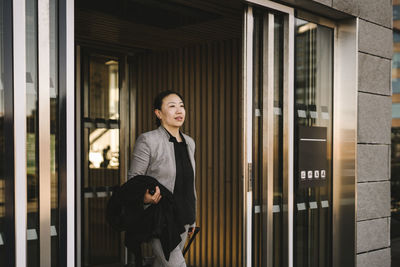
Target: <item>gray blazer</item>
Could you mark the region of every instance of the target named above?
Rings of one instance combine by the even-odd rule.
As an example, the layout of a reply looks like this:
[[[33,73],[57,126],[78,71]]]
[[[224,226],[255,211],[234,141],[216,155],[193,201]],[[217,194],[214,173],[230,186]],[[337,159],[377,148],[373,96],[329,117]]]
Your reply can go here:
[[[137,139],[135,144],[129,172],[128,173],[128,179],[132,178],[137,175],[147,175],[155,178],[164,186],[173,193],[176,176],[176,169],[174,143],[169,141],[170,136],[164,127],[160,126],[158,129],[141,134]],[[188,154],[195,174],[195,159],[194,161],[195,144],[194,140],[189,136],[182,133],[187,144]],[[195,186],[195,180],[194,183],[194,192],[196,203],[197,201],[197,196]]]

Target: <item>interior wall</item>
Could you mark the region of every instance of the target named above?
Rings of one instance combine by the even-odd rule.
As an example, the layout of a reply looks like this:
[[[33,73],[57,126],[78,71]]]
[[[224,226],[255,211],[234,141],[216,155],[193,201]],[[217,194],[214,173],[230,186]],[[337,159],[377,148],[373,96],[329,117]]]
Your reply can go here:
[[[186,120],[182,130],[195,139],[196,145],[195,157],[196,161],[196,187],[198,199],[196,224],[202,228],[187,256],[188,266],[240,266],[242,262],[243,227],[242,222],[243,209],[241,183],[241,164],[240,145],[241,141],[240,116],[241,105],[240,101],[241,83],[241,39],[229,39],[231,40],[215,41],[179,48],[161,51],[150,51],[135,55],[130,67],[131,75],[131,91],[136,109],[136,115],[134,127],[135,138],[141,133],[155,129],[155,117],[152,110],[153,99],[158,92],[168,89],[175,90],[182,94],[186,109]]]

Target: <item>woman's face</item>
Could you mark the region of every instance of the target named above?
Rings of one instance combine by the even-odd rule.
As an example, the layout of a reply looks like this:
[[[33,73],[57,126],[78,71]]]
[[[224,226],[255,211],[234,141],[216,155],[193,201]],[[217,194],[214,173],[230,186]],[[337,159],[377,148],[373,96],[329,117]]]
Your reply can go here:
[[[184,104],[180,97],[175,94],[171,94],[163,98],[162,103],[161,110],[156,109],[155,112],[157,117],[161,120],[161,124],[164,126],[171,127],[180,127],[183,125],[185,118],[185,111]]]

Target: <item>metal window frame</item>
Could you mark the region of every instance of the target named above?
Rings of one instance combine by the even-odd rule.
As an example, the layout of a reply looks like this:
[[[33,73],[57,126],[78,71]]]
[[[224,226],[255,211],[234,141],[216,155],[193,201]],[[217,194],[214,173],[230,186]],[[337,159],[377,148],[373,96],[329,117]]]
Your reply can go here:
[[[273,205],[273,187],[274,165],[274,150],[269,148],[274,148],[274,115],[273,111],[274,105],[274,72],[270,70],[274,70],[274,23],[275,15],[269,12],[268,12],[264,22],[264,43],[263,74],[262,72],[263,77],[268,77],[264,79],[263,90],[263,133],[267,133],[263,135],[263,142],[266,146],[263,150],[263,172],[267,178],[267,182],[263,191],[266,192],[266,202],[262,202],[264,206],[266,203],[266,212],[265,221],[266,225],[263,225],[267,230],[265,238],[266,238],[266,260],[267,266],[273,266],[273,215],[272,211]]]
[[[13,67],[5,69],[4,83],[5,93],[5,141],[8,161],[7,166],[14,166],[6,169],[5,191],[6,205],[6,229],[5,234],[6,240],[7,266],[25,267],[27,262],[27,224],[27,201],[26,160],[20,160],[26,158],[26,39],[25,0],[6,0],[3,18],[5,42],[4,65]],[[75,88],[74,75],[75,68],[74,61],[74,0],[60,0],[59,10],[60,56],[59,66],[60,84],[60,101],[59,117],[64,123],[60,123],[60,194],[60,262],[61,266],[75,266],[75,223],[74,219],[75,211],[75,170],[74,166],[75,156],[75,122],[74,113],[75,107],[74,92]],[[39,129],[40,171],[40,260],[41,266],[50,266],[51,262],[50,216],[51,212],[50,161],[50,68],[50,31],[49,0],[38,0],[39,63],[39,103],[40,125]]]
[[[88,105],[83,106],[84,99],[88,97],[88,76],[83,73],[88,72],[89,62],[89,57],[92,55],[106,56],[118,60],[119,64],[119,81],[120,101],[119,105],[120,113],[120,126],[119,130],[120,150],[120,183],[125,183],[129,165],[129,147],[130,123],[127,119],[129,118],[131,108],[129,105],[130,101],[129,82],[130,82],[129,71],[128,56],[122,52],[114,49],[109,49],[102,47],[94,47],[87,45],[78,43],[76,46],[76,54],[74,55],[76,67],[75,71],[76,77],[75,84],[76,88],[75,97],[77,103],[74,107],[75,111],[75,126],[74,131],[76,140],[75,143],[75,159],[76,168],[75,173],[76,209],[75,228],[76,226],[75,243],[75,250],[76,254],[75,263],[78,267],[82,266],[82,258],[84,261],[86,256],[82,254],[82,241],[87,241],[83,239],[84,225],[82,225],[83,203],[81,198],[83,173],[82,169],[84,143],[87,138],[82,138],[83,130],[81,121],[83,116],[88,116]],[[128,263],[128,252],[126,248],[121,255],[121,262]],[[124,110],[121,106],[127,107]],[[121,238],[121,240],[121,246],[123,243]]]
[[[82,218],[81,213],[82,206],[81,195],[81,189],[82,191],[81,182],[82,177],[81,170],[82,166],[81,162],[82,158],[82,140],[81,136],[82,130],[81,123],[79,123],[81,119],[82,109],[82,96],[81,98],[82,90],[81,86],[82,82],[81,67],[82,63],[81,54],[81,46],[77,45],[76,48],[75,60],[76,68],[76,79],[75,84],[76,88],[75,97],[76,101],[75,112],[75,133],[76,139],[75,148],[76,146],[75,155],[75,163],[76,171],[75,169],[76,181],[75,187],[76,193],[75,192],[76,200],[76,219],[75,217],[76,223],[75,246],[76,250],[75,261],[75,266],[80,267],[82,260],[82,246],[81,244],[82,240],[81,236],[82,230],[81,222]]]
[[[356,266],[357,248],[357,230],[356,226],[357,222],[357,153],[358,99],[358,19],[353,18],[341,21],[338,25],[335,36],[334,53],[334,74],[333,115],[333,204],[332,224],[333,230],[332,259],[332,267],[347,266]]]
[[[358,96],[357,92],[358,84],[358,28],[358,20],[354,18],[343,20],[336,22],[298,9],[296,17],[321,25],[334,29],[333,86],[333,146],[332,208],[332,267],[347,266],[356,266],[356,212],[357,188],[356,184],[357,178],[357,136]],[[348,236],[355,237],[349,240]]]
[[[66,178],[67,192],[67,267],[75,267],[75,176],[76,172],[75,167],[75,112],[74,114],[75,108],[75,33],[74,18],[75,14],[74,5],[74,0],[66,0],[65,10],[66,14],[65,16],[66,22],[66,64],[66,111],[67,115],[66,117],[67,145],[66,158],[67,174]]]
[[[249,4],[245,10],[244,19],[243,52],[243,127],[244,131],[243,138],[243,170],[244,184],[243,188],[244,210],[243,216],[244,232],[244,255],[243,266],[251,266],[252,200],[251,176],[252,154],[252,102],[252,94],[253,86],[252,82],[253,70],[252,60],[253,38],[253,18],[251,5],[259,5],[272,11],[276,11],[284,15],[284,60],[283,64],[284,68],[283,73],[284,77],[283,122],[283,134],[284,138],[283,151],[284,162],[283,171],[284,184],[283,189],[284,196],[283,203],[284,208],[283,213],[283,225],[286,229],[284,232],[284,245],[288,248],[284,250],[284,259],[287,259],[287,266],[293,266],[293,178],[293,158],[294,120],[293,116],[294,86],[294,9],[268,0],[247,0]],[[269,65],[264,69],[264,76],[268,77],[267,85],[267,107],[266,122],[271,123],[273,104],[273,93],[270,87],[273,86],[273,77],[269,77],[268,68],[274,67],[272,59],[267,57],[263,62]],[[268,187],[267,206],[267,233],[271,233],[273,228],[272,199],[272,191],[273,175],[268,175],[267,180]],[[267,55],[271,56],[273,51],[273,24],[269,25],[273,22],[274,15],[270,14],[268,20],[267,38],[268,46]],[[267,248],[268,266],[272,266],[272,241],[268,241]],[[266,140],[269,145],[273,141],[273,131],[272,127],[268,127]],[[272,156],[267,154],[268,174],[272,173]]]
[[[242,127],[243,131],[242,138],[242,153],[243,157],[242,161],[243,191],[243,251],[243,266],[251,267],[252,255],[252,185],[251,177],[252,147],[252,104],[253,98],[252,94],[253,88],[253,37],[254,21],[252,7],[248,6],[244,9],[243,37],[242,82],[243,83],[242,90]]]
[[[59,0],[58,9],[58,52],[59,62],[58,66],[59,84],[59,106],[58,110],[59,126],[59,226],[59,266],[64,267],[70,267],[75,266],[75,79],[75,74],[74,27],[74,0]]]
[[[336,75],[334,69],[336,65],[336,61],[335,56],[336,52],[337,34],[337,24],[333,21],[305,11],[301,10],[296,10],[296,14],[295,18],[304,20],[308,22],[313,23],[333,29],[333,46],[332,73],[333,77],[332,96],[332,103],[333,111],[336,111],[335,102],[333,98],[335,94],[335,90],[337,90],[335,87],[336,82],[335,79]],[[333,133],[332,142],[331,146],[334,151],[335,143],[335,134]],[[331,250],[331,256],[334,257],[335,251]],[[333,132],[334,132],[335,125],[333,121],[332,126]],[[334,187],[332,183],[332,196],[334,193]],[[334,214],[332,212],[331,218],[333,224],[333,218]],[[332,166],[336,165],[335,164],[334,160],[332,160]],[[335,120],[335,114],[333,114],[333,120]],[[333,243],[333,236],[331,240]],[[345,266],[350,266],[349,264]],[[333,225],[332,228],[333,231]],[[333,176],[332,179],[333,181]]]
[[[60,226],[59,233],[60,237],[58,246],[60,266],[75,266],[75,164],[75,96],[74,33],[74,0],[60,0],[58,7],[58,53],[59,96],[58,114],[59,124],[59,194],[59,222]],[[50,144],[50,18],[49,0],[38,0],[38,53],[39,87],[38,99],[39,109],[39,185],[40,250],[40,265],[46,267],[51,265],[51,180],[50,161],[51,157]]]
[[[49,163],[51,159],[50,146],[50,62],[50,19],[49,0],[38,0],[38,74],[38,92],[39,144],[39,203],[40,255],[40,265],[44,267],[51,267],[51,238],[50,234],[51,202],[51,172]]]
[[[15,257],[15,267],[26,267],[27,243],[26,245],[27,235],[27,182],[26,178],[27,172],[26,160],[21,160],[26,158],[26,70],[26,39],[25,0],[13,0],[13,54],[13,64],[14,96],[13,102],[14,110],[14,142],[9,142],[14,144],[14,170],[15,180],[14,184],[15,204],[15,252],[10,253]],[[14,266],[10,261],[9,266]],[[12,166],[10,163],[8,166]]]
[[[59,137],[58,142],[59,150],[58,154],[59,184],[58,191],[59,189],[59,259],[58,263],[60,267],[67,267],[67,237],[68,233],[67,228],[67,211],[68,207],[67,196],[67,171],[68,169],[66,165],[67,149],[67,133],[66,122],[67,118],[66,105],[67,85],[66,64],[68,59],[67,56],[67,46],[66,41],[67,37],[66,26],[67,21],[66,12],[66,0],[59,0],[58,11],[58,23],[57,27],[58,31],[58,57],[59,61],[58,68],[59,90],[58,95],[58,117],[59,121],[58,126],[58,131]]]
[[[358,20],[354,18],[343,20],[337,23],[313,14],[297,10],[296,16],[318,24],[334,28],[334,67],[333,106],[334,117],[333,122],[333,186],[332,243],[332,262],[334,267],[341,266],[355,266],[356,260],[356,209],[357,191],[356,187],[357,175],[357,99],[358,59],[357,55],[358,47]],[[294,96],[293,92],[294,80],[294,9],[268,0],[247,0],[248,4],[253,4],[286,13],[285,21],[284,76],[284,107],[287,111],[284,115],[284,157],[285,161],[284,170],[284,190],[288,197],[284,203],[288,207],[284,215],[284,225],[288,227],[286,241],[288,242],[287,257],[288,263],[283,265],[293,267],[293,199],[294,195],[293,174],[293,147],[294,143],[293,134],[293,110]],[[243,69],[248,72],[244,76],[244,104],[246,104],[247,91],[251,90],[251,83],[246,83],[246,76],[251,75],[252,70]],[[244,68],[253,67],[246,60],[246,54],[251,54],[244,45]],[[250,109],[245,107],[243,112],[244,120],[244,126],[248,125],[245,119],[253,114],[244,112]],[[250,177],[244,171],[244,185],[248,184]],[[244,37],[244,44],[248,43],[251,36],[245,32]],[[244,194],[245,209],[250,206],[246,194]],[[244,132],[244,142],[251,138],[251,134]],[[245,170],[251,163],[248,157],[244,163]],[[243,148],[245,152],[252,147],[247,145]],[[354,236],[352,240],[348,240],[347,236]],[[252,222],[244,218],[244,223]],[[245,23],[249,18],[245,14]],[[251,257],[251,254],[243,254],[247,257]],[[245,188],[244,192],[251,195]],[[249,212],[244,211],[244,217]],[[245,31],[250,29],[245,26]],[[250,241],[245,239],[247,244]],[[244,127],[245,131],[249,129]]]

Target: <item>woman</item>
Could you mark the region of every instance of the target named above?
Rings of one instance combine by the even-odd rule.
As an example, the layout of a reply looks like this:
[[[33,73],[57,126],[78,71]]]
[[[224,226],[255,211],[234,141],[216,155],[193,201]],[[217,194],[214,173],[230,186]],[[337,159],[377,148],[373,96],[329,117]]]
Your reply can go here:
[[[139,175],[147,175],[155,178],[173,194],[178,213],[184,226],[186,231],[181,234],[181,242],[171,253],[167,261],[165,257],[161,245],[160,240],[156,238],[151,241],[154,253],[156,257],[153,266],[178,267],[185,267],[186,265],[182,252],[187,236],[192,234],[195,224],[196,207],[195,174],[195,167],[194,156],[195,144],[192,138],[182,133],[180,129],[185,120],[185,110],[182,96],[179,93],[171,91],[164,91],[157,95],[154,101],[154,112],[156,116],[156,121],[158,129],[141,134],[136,141],[130,168],[129,178]],[[148,189],[143,198],[144,205],[157,205],[161,198],[160,190],[157,186],[155,192],[152,196]],[[189,228],[192,230],[188,233]]]

